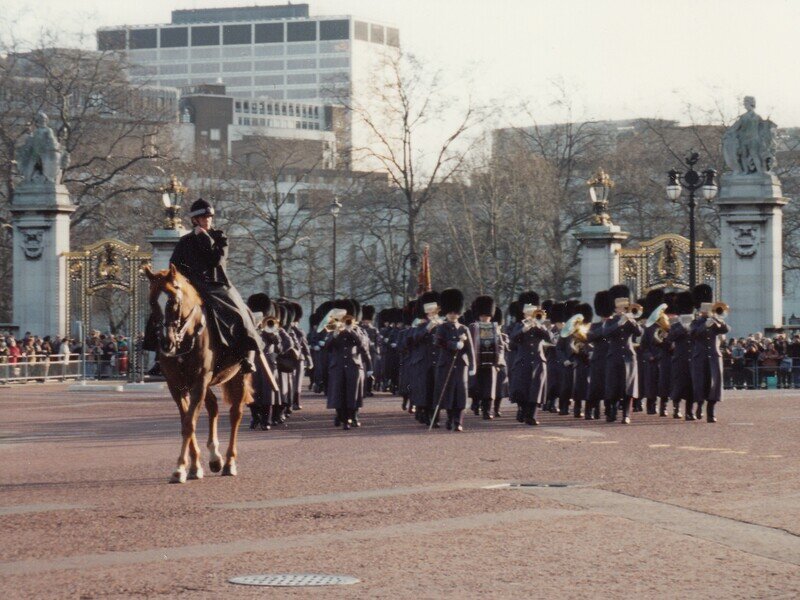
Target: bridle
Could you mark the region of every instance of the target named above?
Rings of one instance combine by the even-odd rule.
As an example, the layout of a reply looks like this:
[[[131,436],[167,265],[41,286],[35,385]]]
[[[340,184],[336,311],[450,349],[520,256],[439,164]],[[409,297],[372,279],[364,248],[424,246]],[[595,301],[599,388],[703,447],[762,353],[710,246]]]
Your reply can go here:
[[[162,342],[164,338],[165,326],[166,324],[162,318],[158,328],[159,353],[166,357],[178,357],[187,354],[193,350],[197,339],[204,329],[206,325],[206,318],[199,304],[194,306],[184,320],[181,323],[181,312],[182,292],[180,288],[180,284],[176,282],[173,284],[176,289],[173,304],[173,310],[177,313],[177,318],[168,324],[176,330],[174,335],[176,347],[174,352],[168,352],[164,351]],[[200,312],[200,324],[191,337],[189,347],[181,352],[178,352],[197,312]],[[168,300],[167,305],[171,302]]]

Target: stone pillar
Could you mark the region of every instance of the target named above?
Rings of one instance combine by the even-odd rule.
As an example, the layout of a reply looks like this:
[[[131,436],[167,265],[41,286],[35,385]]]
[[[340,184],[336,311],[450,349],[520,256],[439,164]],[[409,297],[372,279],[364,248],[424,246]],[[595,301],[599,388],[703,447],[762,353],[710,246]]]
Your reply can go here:
[[[613,285],[619,283],[619,251],[623,242],[629,237],[629,233],[621,231],[620,226],[609,224],[591,224],[582,227],[572,235],[581,243],[580,254],[580,266],[581,300],[592,305],[596,292],[607,289]]]
[[[157,271],[169,268],[169,260],[173,252],[176,245],[181,237],[190,232],[186,229],[180,227],[176,229],[155,229],[153,233],[147,240],[153,247],[152,262],[152,270]]]
[[[70,216],[76,209],[65,186],[46,181],[26,181],[18,186],[14,193],[11,209],[13,232],[13,318],[21,333],[29,331],[37,335],[67,335],[69,331],[66,312],[66,263],[63,253],[70,251]]]
[[[738,336],[782,326],[783,317],[782,262],[782,219],[783,207],[788,201],[782,194],[781,185],[777,176],[770,172],[725,174],[722,179],[719,199],[721,266],[722,273],[721,300],[729,304],[731,311],[728,321],[733,335]]]

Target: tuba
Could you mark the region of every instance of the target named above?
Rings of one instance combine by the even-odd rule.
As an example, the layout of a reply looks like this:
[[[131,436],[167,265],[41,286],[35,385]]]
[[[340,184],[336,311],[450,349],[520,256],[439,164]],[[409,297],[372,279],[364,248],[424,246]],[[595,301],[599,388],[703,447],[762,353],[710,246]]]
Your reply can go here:
[[[570,345],[573,352],[577,354],[581,352],[585,346],[587,339],[588,325],[584,323],[584,319],[582,314],[576,314],[567,321],[562,328],[560,334],[560,338],[572,338]]]
[[[646,322],[646,327],[649,327],[653,325],[658,325],[657,329],[654,332],[654,338],[659,343],[663,343],[670,328],[670,321],[666,314],[667,304],[663,303],[653,310]]]
[[[346,310],[342,309],[332,309],[327,314],[320,322],[317,328],[317,332],[320,333],[324,331],[331,332],[338,331],[342,326],[342,320],[346,315]]]

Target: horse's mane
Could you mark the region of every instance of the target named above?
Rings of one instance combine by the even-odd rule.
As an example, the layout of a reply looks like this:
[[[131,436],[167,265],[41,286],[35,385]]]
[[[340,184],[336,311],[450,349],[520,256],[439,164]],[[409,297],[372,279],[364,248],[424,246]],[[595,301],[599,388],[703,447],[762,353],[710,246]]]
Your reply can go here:
[[[203,305],[202,301],[196,289],[187,278],[180,273],[172,264],[170,268],[159,271],[152,274],[149,297],[149,301],[153,310],[160,310],[158,299],[159,295],[164,292],[173,297],[180,289],[184,302],[196,305]]]

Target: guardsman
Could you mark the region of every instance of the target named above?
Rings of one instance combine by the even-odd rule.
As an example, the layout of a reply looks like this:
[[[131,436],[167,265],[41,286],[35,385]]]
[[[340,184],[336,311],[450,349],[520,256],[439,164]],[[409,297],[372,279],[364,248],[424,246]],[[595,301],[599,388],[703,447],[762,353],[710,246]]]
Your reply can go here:
[[[469,326],[470,333],[475,346],[476,372],[471,387],[479,404],[484,420],[490,420],[494,418],[493,410],[497,392],[497,380],[500,367],[504,362],[504,358],[506,346],[498,323],[494,322],[496,308],[494,300],[491,296],[477,296],[472,304],[472,314],[477,320],[472,322]]]
[[[498,365],[498,372],[496,380],[496,387],[493,411],[494,417],[498,418],[502,416],[500,409],[502,399],[508,397],[508,375],[507,356],[509,349],[509,337],[502,327],[503,321],[503,313],[499,306],[496,306],[495,313],[492,320],[497,324],[500,331],[500,335],[504,351],[502,356]]]
[[[439,294],[435,291],[429,291],[422,294],[417,301],[417,317],[416,324],[410,331],[408,339],[409,353],[409,366],[411,401],[415,417],[420,423],[428,424],[434,404],[434,381],[437,350],[434,344],[435,329],[442,321],[439,315]]]
[[[671,369],[673,345],[667,341],[669,330],[673,322],[677,320],[676,304],[677,292],[670,292],[665,295],[667,329],[663,338],[662,350],[659,371],[659,384],[658,395],[660,399],[660,416],[667,416],[667,409],[670,397],[670,392],[672,384]],[[673,411],[673,418],[681,418],[680,411]]]
[[[657,402],[661,375],[660,370],[664,348],[664,339],[665,335],[658,322],[652,322],[651,316],[664,304],[665,296],[662,289],[650,290],[643,301],[643,316],[647,318],[640,343],[639,352],[642,363],[642,369],[640,373],[642,384],[642,394],[646,399],[646,406],[647,414],[652,415],[657,414]],[[661,409],[666,416],[666,400],[662,399]]]
[[[550,326],[543,311],[538,308],[539,295],[533,291],[521,293],[517,303],[520,308],[519,320],[515,325],[510,336],[515,348],[515,361],[510,383],[510,394],[521,410],[521,420],[528,425],[535,426],[539,424],[536,415],[538,407],[546,402],[548,372],[546,350],[547,346],[550,342]]]
[[[643,412],[642,396],[644,396],[645,372],[645,362],[641,345],[644,331],[644,327],[646,319],[645,310],[645,298],[638,298],[635,303],[642,307],[642,314],[636,319],[642,333],[634,339],[634,346],[636,358],[637,370],[637,379],[639,383],[639,396],[634,399],[634,403],[633,412]]]
[[[373,396],[374,382],[379,380],[381,376],[380,371],[380,356],[379,331],[373,324],[376,310],[374,306],[365,304],[362,308],[362,319],[360,323],[360,327],[367,335],[369,339],[371,360],[372,358],[373,371],[375,374],[374,381],[370,377],[366,382],[366,387],[365,392],[367,396]]]
[[[608,352],[608,340],[602,333],[603,325],[613,316],[613,303],[606,289],[596,293],[594,299],[594,309],[600,321],[592,323],[587,334],[587,339],[592,347],[590,362],[590,371],[588,399],[585,415],[586,420],[599,419],[600,411],[600,403],[605,399],[605,378],[606,360]]]
[[[447,411],[447,429],[458,432],[463,431],[462,415],[466,406],[468,391],[468,377],[475,374],[475,362],[474,347],[469,329],[458,321],[464,310],[464,296],[460,290],[452,288],[443,291],[440,296],[441,308],[446,320],[435,329],[435,344],[439,351],[436,368],[434,394],[437,404],[434,409],[433,426],[436,427],[440,409]]]
[[[680,403],[684,399],[685,405],[685,420],[690,421],[696,420],[692,409],[693,397],[691,371],[692,342],[689,333],[691,324],[693,320],[693,300],[691,291],[684,291],[677,294],[675,302],[675,309],[678,315],[672,321],[666,342],[672,347],[672,354],[670,372],[671,380],[670,397],[674,406],[673,418],[681,418]]]
[[[240,359],[243,373],[255,372],[255,353],[264,349],[252,315],[238,291],[230,281],[226,272],[226,264],[228,252],[228,239],[221,230],[213,228],[214,209],[206,200],[198,199],[191,205],[189,214],[194,230],[180,238],[169,261],[189,280],[202,298],[206,314],[206,321],[213,336],[235,356]]]
[[[301,396],[303,381],[306,371],[313,369],[314,363],[307,337],[300,325],[303,314],[302,306],[296,302],[291,303],[294,310],[293,321],[290,327],[290,331],[293,335],[299,349],[301,359],[293,377],[294,380],[292,404],[291,408],[295,411],[302,410],[301,401]]]
[[[363,335],[356,331],[356,319],[354,306],[350,301],[334,301],[334,307],[348,313],[335,325],[335,329],[328,335],[325,343],[328,357],[327,408],[336,411],[335,426],[342,425],[345,430],[349,430],[357,421],[357,412],[363,387],[363,379],[365,371],[371,373],[371,360],[368,343]]]
[[[558,415],[568,415],[573,392],[575,369],[575,363],[572,356],[572,338],[561,336],[562,329],[558,329],[558,336],[555,341],[555,354],[558,365],[556,371],[558,379]],[[556,318],[565,323],[572,317],[579,303],[571,300],[561,304],[559,309],[554,308]]]
[[[588,413],[589,407],[589,389],[591,373],[591,365],[590,360],[592,349],[590,342],[581,340],[579,336],[572,336],[575,338],[573,342],[571,359],[575,365],[574,385],[572,394],[574,402],[573,415],[576,418],[584,417],[584,407]],[[592,308],[588,303],[581,303],[576,308],[576,314],[580,314],[583,319],[581,327],[583,332],[587,333],[594,316]]]
[[[276,334],[277,322],[274,311],[274,305],[268,296],[262,293],[258,293],[250,296],[247,301],[247,305],[254,314],[258,316],[257,327],[264,343],[264,351],[265,358],[273,373],[279,373],[276,362],[277,350],[280,340]],[[253,401],[250,405],[251,415],[250,430],[259,427],[263,430],[269,430],[271,426],[272,405],[279,404],[279,395],[267,381],[260,369],[253,377]]]
[[[727,334],[730,330],[722,315],[716,313],[713,304],[713,289],[706,284],[698,284],[693,291],[694,305],[698,312],[690,328],[692,343],[691,375],[696,410],[695,415],[696,419],[702,419],[704,401],[707,405],[707,422],[716,423],[716,404],[722,400],[723,364],[720,343],[723,335]]]
[[[605,378],[605,397],[609,422],[617,421],[618,406],[622,403],[623,424],[629,424],[631,411],[634,399],[638,396],[638,378],[636,356],[633,339],[641,335],[641,329],[636,321],[636,317],[630,313],[630,292],[626,285],[615,285],[608,291],[615,308],[615,315],[604,323],[602,334],[608,341]]]

